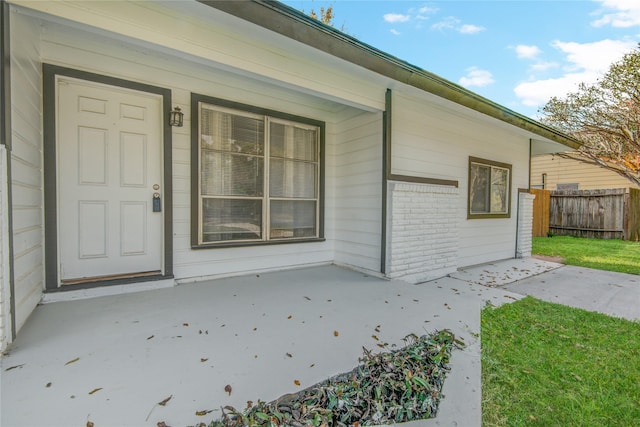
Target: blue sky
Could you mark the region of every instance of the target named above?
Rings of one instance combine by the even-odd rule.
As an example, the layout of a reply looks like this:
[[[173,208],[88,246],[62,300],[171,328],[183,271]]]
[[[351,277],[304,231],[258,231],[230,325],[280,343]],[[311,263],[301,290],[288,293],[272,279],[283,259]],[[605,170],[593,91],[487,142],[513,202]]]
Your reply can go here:
[[[567,93],[574,90],[579,82],[593,83],[615,61],[638,46],[640,39],[640,0],[568,0],[564,1],[544,0],[407,1],[379,0],[285,0],[286,4],[306,12],[333,4],[335,16],[334,26],[345,30],[350,35],[381,50],[463,86],[517,112],[536,118],[540,107],[553,96],[563,97]]]

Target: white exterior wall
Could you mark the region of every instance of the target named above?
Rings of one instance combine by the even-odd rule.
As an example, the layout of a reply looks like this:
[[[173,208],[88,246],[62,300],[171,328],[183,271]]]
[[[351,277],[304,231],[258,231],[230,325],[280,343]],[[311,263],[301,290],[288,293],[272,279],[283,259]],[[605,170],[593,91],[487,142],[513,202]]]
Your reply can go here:
[[[8,192],[6,147],[0,144],[0,353],[4,350],[11,340],[10,315],[9,250],[9,234],[8,219],[7,215],[8,211]]]
[[[21,13],[16,13],[12,7],[11,22],[11,53],[12,145],[11,158],[12,180],[13,236],[15,311],[16,331],[21,328],[29,315],[40,301],[43,289],[44,267],[43,157],[42,136],[42,102],[39,29],[37,21]]]
[[[336,140],[334,158],[331,162],[334,166],[335,202],[335,259],[336,263],[380,273],[381,266],[382,222],[382,146],[383,142],[382,131],[382,113],[361,113],[354,110],[353,114],[339,114],[340,120],[336,125]]]
[[[528,172],[529,138],[506,124],[425,93],[412,94],[393,91],[392,156],[391,165],[393,174],[459,181],[457,200],[457,224],[460,241],[458,256],[458,267],[515,257],[517,201],[518,188],[528,188]],[[511,217],[495,219],[467,219],[468,180],[468,166],[469,156],[505,163],[512,164]]]
[[[527,193],[519,193],[518,226],[518,233],[516,255],[517,258],[531,257],[532,245],[533,210],[533,206],[535,195]]]
[[[248,78],[245,73],[234,73],[216,67],[213,63],[205,65],[180,58],[167,56],[168,52],[156,51],[157,47],[144,51],[144,61],[140,61],[141,49],[135,45],[111,40],[102,34],[94,34],[49,21],[42,21],[41,58],[42,62],[168,88],[172,91],[173,105],[180,106],[185,114],[185,123],[183,128],[173,128],[173,162],[174,274],[177,279],[183,281],[332,262],[336,261],[335,238],[339,236],[340,255],[338,262],[379,271],[381,201],[380,200],[381,172],[381,113],[368,113],[321,98],[256,79]],[[191,209],[190,191],[191,185],[190,93],[196,93],[316,119],[326,122],[325,231],[326,242],[192,250],[190,235]],[[345,206],[336,207],[336,179],[342,168],[362,167],[367,184],[340,187],[343,202],[359,191],[366,204],[360,205],[352,212]],[[376,228],[359,232],[354,228],[347,234],[341,233],[365,218]],[[336,232],[336,223],[343,214],[350,218],[341,222],[341,232]],[[361,134],[351,132],[350,125],[362,128]],[[385,98],[381,89],[378,94],[367,94],[372,97]],[[211,39],[207,42],[214,46],[217,40]],[[42,288],[41,276],[37,285]],[[339,139],[340,148],[335,147]]]
[[[418,283],[441,277],[456,271],[459,243],[458,226],[459,194],[458,187],[398,182],[389,182],[389,231],[387,261],[387,276],[404,280],[413,283]]]

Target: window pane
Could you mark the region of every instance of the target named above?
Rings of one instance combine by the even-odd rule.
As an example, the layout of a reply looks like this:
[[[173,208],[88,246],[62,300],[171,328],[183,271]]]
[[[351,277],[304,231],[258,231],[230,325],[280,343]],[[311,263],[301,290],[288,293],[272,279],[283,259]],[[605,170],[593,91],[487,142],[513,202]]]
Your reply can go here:
[[[318,129],[305,129],[281,123],[272,122],[270,125],[270,143],[271,157],[276,157],[312,161],[317,161],[317,142]]]
[[[500,168],[492,168],[491,181],[491,213],[506,213],[508,204],[508,184],[509,180],[508,175],[508,170]]]
[[[311,163],[271,158],[270,169],[270,197],[276,197],[299,198],[316,198],[316,186],[317,166],[315,163]]]
[[[264,151],[264,121],[261,119],[212,110],[205,107],[201,109],[201,146],[202,150],[209,149],[239,153],[254,154],[261,155]]]
[[[491,167],[473,163],[472,162],[470,169],[471,185],[469,190],[470,194],[471,213],[489,213],[490,205],[489,199],[490,193],[490,184]]]
[[[203,233],[202,239],[203,243],[239,240],[256,240],[261,239],[262,235],[261,231],[262,223],[262,200],[205,199],[203,199],[203,210],[202,215],[203,225],[202,229]]]
[[[246,196],[263,196],[263,157],[240,154],[230,154],[206,150],[201,152],[201,194],[213,196],[227,195]]]
[[[270,238],[278,239],[283,238],[314,237],[317,235],[316,230],[316,201],[271,201],[270,220],[271,227]]]

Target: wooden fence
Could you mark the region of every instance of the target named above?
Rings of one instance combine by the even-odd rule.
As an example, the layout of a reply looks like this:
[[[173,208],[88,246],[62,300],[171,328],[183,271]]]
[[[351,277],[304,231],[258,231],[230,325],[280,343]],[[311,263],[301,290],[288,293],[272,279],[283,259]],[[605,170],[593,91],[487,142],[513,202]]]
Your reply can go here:
[[[550,195],[550,191],[539,189],[529,189],[531,194],[536,195],[533,204],[533,228],[532,233],[533,237],[547,237],[549,232],[549,221]]]
[[[549,230],[551,234],[606,239],[616,239],[639,240],[640,234],[640,190],[632,189],[609,189],[605,190],[570,190],[550,192],[549,215]]]

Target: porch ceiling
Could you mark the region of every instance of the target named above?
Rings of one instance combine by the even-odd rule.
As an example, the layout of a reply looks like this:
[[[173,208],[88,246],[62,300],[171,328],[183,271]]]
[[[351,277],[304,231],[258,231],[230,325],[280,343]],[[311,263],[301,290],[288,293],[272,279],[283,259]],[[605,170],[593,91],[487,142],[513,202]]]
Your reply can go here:
[[[162,420],[169,425],[191,425],[217,418],[220,406],[231,405],[244,409],[248,400],[271,400],[354,368],[364,347],[377,350],[379,341],[402,346],[402,338],[410,333],[422,334],[446,327],[465,340],[469,347],[453,354],[453,369],[445,385],[445,395],[438,418],[432,422],[457,421],[461,425],[477,424],[480,414],[479,343],[479,314],[487,299],[497,304],[510,300],[509,293],[449,278],[414,286],[400,281],[387,281],[334,266],[327,266],[218,280],[132,294],[39,305],[8,354],[1,360],[2,390],[1,424],[15,426],[56,426],[85,425],[88,420],[97,425],[155,425]],[[214,410],[207,417],[197,417],[195,411]],[[171,396],[165,407],[155,404]],[[227,383],[233,388],[230,396],[224,391]]]

